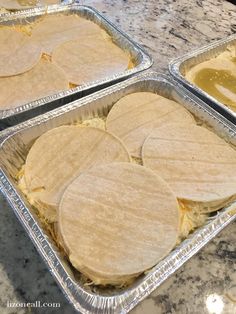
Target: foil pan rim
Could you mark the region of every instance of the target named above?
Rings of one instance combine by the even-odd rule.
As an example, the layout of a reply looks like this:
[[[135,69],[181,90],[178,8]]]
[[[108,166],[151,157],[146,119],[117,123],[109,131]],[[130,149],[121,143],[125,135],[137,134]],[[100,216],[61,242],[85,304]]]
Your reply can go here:
[[[95,17],[100,19],[103,23],[107,25],[115,32],[127,40],[134,50],[136,50],[141,54],[142,58],[141,63],[131,69],[128,69],[120,73],[108,77],[101,80],[96,80],[86,84],[81,85],[77,87],[56,93],[19,106],[15,108],[3,110],[0,110],[0,120],[3,119],[9,118],[18,114],[29,111],[32,109],[37,108],[53,101],[62,99],[65,97],[80,93],[92,89],[96,87],[101,87],[106,84],[114,84],[118,80],[122,80],[128,78],[133,75],[137,73],[141,72],[149,68],[153,63],[153,59],[146,51],[142,46],[137,43],[127,34],[120,29],[112,22],[97,10],[91,6],[82,5],[75,2],[70,3],[72,4],[60,4],[45,6],[13,12],[6,13],[0,14],[0,24],[3,22],[8,22],[16,20],[20,18],[25,19],[31,17],[35,17],[46,13],[50,13],[69,12],[73,10],[79,10],[83,9],[91,12]]]
[[[226,125],[228,129],[232,130],[236,135],[236,126],[218,112],[211,107],[206,105],[206,103],[189,90],[184,87],[178,80],[165,74],[154,72],[156,71],[149,71],[142,73],[140,73],[124,81],[115,84],[105,88],[79,99],[73,101],[64,105],[64,106],[56,108],[46,113],[39,115],[13,126],[6,129],[0,132],[0,149],[3,141],[10,136],[23,130],[37,125],[64,114],[80,106],[84,106],[85,105],[94,99],[101,98],[110,93],[116,92],[117,90],[125,88],[128,85],[132,84],[141,80],[145,80],[152,79],[159,81],[160,80],[169,84],[174,85],[184,93],[185,93],[188,98],[200,105],[202,110],[215,119],[220,123]]]
[[[236,34],[234,34],[227,37],[228,38],[221,39],[207,45],[205,45],[191,52],[187,53],[180,57],[176,58],[175,58],[169,62],[168,68],[171,75],[181,83],[185,86],[187,86],[191,91],[197,95],[202,95],[204,98],[209,100],[213,103],[215,103],[218,107],[223,109],[224,110],[229,114],[235,118],[236,118],[236,112],[235,112],[212,96],[192,83],[187,80],[181,73],[180,71],[180,67],[187,61],[192,58],[196,57],[207,52],[223,45],[229,44],[234,41],[236,41]]]
[[[227,225],[236,218],[236,205],[235,203],[221,211],[213,220],[193,233],[190,237],[181,243],[180,247],[175,248],[169,255],[154,267],[138,286],[126,290],[118,295],[112,296],[101,296],[86,291],[80,286],[76,284],[76,295],[73,294],[72,285],[74,288],[74,282],[57,257],[55,252],[47,241],[46,236],[38,225],[36,221],[16,190],[9,180],[2,167],[0,168],[0,189],[12,207],[14,211],[30,236],[32,241],[35,245],[67,298],[77,310],[83,313],[98,313],[97,305],[102,303],[107,313],[127,313],[155,289],[189,259],[194,255],[217,234]],[[132,78],[126,81],[112,86],[67,105],[62,108],[58,108],[46,114],[34,118],[9,129],[5,133],[0,136],[0,147],[10,137],[28,128],[37,126],[46,121],[54,118],[73,110],[75,108],[87,104],[93,100],[101,98],[109,92],[111,94],[119,90],[136,82],[143,81],[150,79],[170,84],[183,92],[194,102],[201,106],[210,114],[233,132],[233,136],[236,137],[236,127],[223,119],[220,115],[215,115],[214,110],[205,106],[203,102],[198,99],[178,83],[164,75],[160,75],[153,73],[146,73]],[[86,308],[87,304],[94,305],[92,312]],[[40,242],[36,235],[41,233]],[[141,292],[137,295],[138,288]],[[48,253],[50,253],[50,258],[48,258]],[[82,305],[83,301],[85,301],[85,305]],[[119,307],[122,302],[122,307]]]

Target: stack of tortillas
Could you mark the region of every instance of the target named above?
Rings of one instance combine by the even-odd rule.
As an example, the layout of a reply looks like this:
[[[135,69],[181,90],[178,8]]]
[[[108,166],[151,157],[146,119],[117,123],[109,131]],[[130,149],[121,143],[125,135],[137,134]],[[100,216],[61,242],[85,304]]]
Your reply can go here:
[[[123,97],[114,105],[108,115],[106,122],[107,130],[122,139],[130,153],[133,157],[140,158],[143,165],[152,169],[159,175],[169,183],[180,203],[182,220],[180,231],[180,238],[186,237],[195,228],[202,224],[206,217],[204,213],[217,210],[227,204],[235,195],[236,188],[234,172],[230,172],[231,164],[231,157],[235,158],[236,152],[225,142],[213,133],[202,127],[197,127],[194,119],[192,115],[180,105],[170,100],[150,92],[138,92]],[[179,127],[177,122],[181,123],[182,134],[178,140],[174,140],[178,135]],[[215,145],[212,146],[212,141],[219,142],[219,146]],[[200,157],[205,155],[204,160]],[[231,152],[227,158],[228,151]],[[223,147],[228,147],[225,151]],[[208,147],[212,147],[211,151]]]
[[[1,92],[0,101],[0,109],[11,109],[50,95],[56,94],[69,88],[94,81],[103,79],[107,77],[124,71],[128,68],[130,59],[129,55],[113,43],[111,38],[98,24],[75,14],[70,15],[56,14],[43,16],[31,24],[24,25],[6,26],[1,27],[0,32],[0,43],[1,47],[0,56],[0,88]]]
[[[39,210],[41,215],[45,217],[49,222],[56,222],[57,208],[62,194],[69,182],[83,171],[94,165],[116,161],[130,161],[129,154],[121,141],[114,136],[107,132],[97,128],[87,127],[63,126],[51,130],[45,133],[35,141],[28,154],[25,165],[23,181],[25,191],[32,203],[36,205]]]
[[[28,153],[24,167],[24,174],[19,185],[27,196],[31,204],[35,205],[41,216],[56,227],[56,240],[64,249],[74,267],[90,279],[95,284],[126,285],[140,274],[152,267],[172,250],[181,237],[185,237],[195,228],[203,223],[205,214],[223,207],[227,203],[236,198],[236,152],[222,139],[204,127],[197,126],[192,115],[179,104],[156,94],[148,92],[140,92],[123,97],[113,106],[106,120],[107,130],[91,127],[93,119],[79,126],[60,126],[45,133],[36,140]],[[128,151],[134,156],[142,158],[143,166],[132,163]],[[104,127],[104,121],[96,118],[94,125]]]
[[[79,176],[69,184],[62,197],[59,209],[59,231],[72,264],[96,284],[104,284],[121,285],[128,282],[146,270],[152,267],[172,250],[176,243],[178,235],[179,219],[179,213],[178,204],[173,193],[163,179],[156,175],[150,170],[144,167],[129,163],[112,163],[94,167]]]
[[[118,285],[127,284],[141,273],[152,267],[172,250],[176,244],[179,232],[180,214],[178,203],[176,197],[164,180],[149,169],[130,163],[130,156],[121,140],[106,131],[94,127],[62,126],[46,132],[35,141],[28,153],[24,167],[24,174],[21,179],[20,186],[32,204],[38,209],[40,216],[56,226],[56,241],[62,245],[74,267],[87,276],[96,284],[105,284]]]

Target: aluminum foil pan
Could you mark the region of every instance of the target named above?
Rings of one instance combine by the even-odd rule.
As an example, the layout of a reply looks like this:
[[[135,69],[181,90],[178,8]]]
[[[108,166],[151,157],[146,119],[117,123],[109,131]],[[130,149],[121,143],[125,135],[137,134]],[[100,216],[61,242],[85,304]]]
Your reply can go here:
[[[8,13],[0,15],[0,25],[26,24],[35,20],[45,14],[55,14],[60,13],[69,15],[72,14],[77,14],[98,24],[101,28],[105,29],[112,38],[114,42],[124,50],[130,53],[134,67],[123,72],[106,78],[102,80],[94,81],[66,91],[62,92],[25,104],[14,109],[4,110],[0,110],[0,130],[19,123],[35,116],[46,112],[89,94],[103,87],[106,87],[119,81],[123,80],[132,75],[148,68],[152,65],[152,59],[144,50],[127,35],[120,30],[97,11],[93,8],[76,4],[69,5],[55,5],[25,10],[14,13]]]
[[[236,46],[236,33],[228,38],[217,41],[206,46],[200,48],[194,51],[174,60],[170,62],[169,66],[169,70],[171,74],[176,79],[180,82],[191,91],[203,100],[209,105],[213,108],[219,112],[236,125],[236,112],[232,110],[198,87],[190,82],[185,78],[185,74],[189,69],[198,64],[208,60],[216,57],[223,52],[229,47]]]
[[[108,111],[117,100],[130,93],[141,91],[153,91],[178,102],[190,111],[201,121],[232,144],[236,144],[236,127],[212,109],[199,100],[180,85],[165,76],[150,73],[137,76],[88,96],[25,122],[3,131],[0,137],[0,189],[6,198],[34,244],[46,263],[49,270],[55,278],[67,298],[80,313],[127,313],[162,283],[213,238],[226,226],[236,218],[236,202],[228,207],[223,209],[208,220],[206,224],[191,235],[177,247],[164,259],[146,274],[137,279],[131,286],[120,289],[116,288],[103,290],[98,288],[94,289],[82,284],[73,272],[72,268],[59,251],[42,226],[32,207],[27,201],[17,186],[15,178],[19,170],[24,163],[28,152],[34,140],[44,132],[60,125],[73,123],[85,119],[107,115]]]

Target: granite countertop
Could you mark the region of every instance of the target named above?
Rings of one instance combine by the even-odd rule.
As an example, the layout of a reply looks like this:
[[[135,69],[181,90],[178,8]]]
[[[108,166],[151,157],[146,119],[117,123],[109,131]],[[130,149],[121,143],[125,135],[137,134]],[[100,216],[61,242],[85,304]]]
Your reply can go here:
[[[82,3],[94,6],[144,47],[152,55],[154,62],[152,69],[159,72],[166,72],[169,61],[174,58],[214,40],[222,38],[236,32],[236,7],[231,3],[220,0],[197,0],[193,1],[181,0],[97,0],[89,1],[83,0]],[[236,221],[229,226],[161,286],[130,313],[137,314],[203,314],[207,313],[224,314],[236,314]],[[19,314],[32,313],[52,314],[57,313],[69,314],[76,313],[73,308],[69,305],[21,226],[17,220],[12,210],[5,200],[0,195],[0,313],[15,313]],[[7,307],[7,302],[35,302],[35,301],[60,303],[60,308],[13,308]]]

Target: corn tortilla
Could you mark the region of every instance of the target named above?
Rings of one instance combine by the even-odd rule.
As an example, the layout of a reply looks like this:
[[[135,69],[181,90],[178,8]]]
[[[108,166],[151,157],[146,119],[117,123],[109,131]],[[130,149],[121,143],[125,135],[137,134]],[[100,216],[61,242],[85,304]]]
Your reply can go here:
[[[0,77],[6,77],[15,75],[23,73],[33,68],[39,61],[41,57],[42,52],[41,48],[37,44],[33,42],[29,36],[25,34],[9,28],[7,27],[2,27],[0,30],[0,47],[1,45],[0,54]]]
[[[62,70],[53,64],[49,62],[42,59],[38,64],[29,71],[15,76],[0,78],[0,109],[8,109],[15,108],[19,106],[33,101],[56,93],[65,90],[69,88],[69,84]]]
[[[61,126],[47,132],[38,138],[33,145],[28,153],[25,165],[24,178],[26,193],[29,199],[39,210],[42,215],[51,222],[55,222],[56,218],[56,211],[62,194],[69,182],[84,170],[94,165],[115,161],[130,161],[129,155],[123,144],[114,136],[100,129],[89,127],[65,126]]]
[[[181,105],[173,101],[151,92],[139,92],[130,94],[120,99],[112,108],[108,115],[106,122],[106,126],[108,131],[114,134],[123,140],[129,151],[132,156],[137,158],[141,157],[141,148],[145,139],[149,135],[153,128],[172,122],[179,121],[184,124],[191,124],[195,123],[193,116]]]
[[[32,30],[32,38],[35,42],[39,43],[42,48],[44,53],[51,55],[54,48],[63,43],[71,40],[84,38],[88,41],[93,39],[93,37],[100,38],[104,40],[109,37],[103,29],[93,22],[89,20],[82,18],[77,15],[64,15],[47,15],[34,26]]]
[[[61,67],[67,76],[71,84],[80,85],[93,81],[101,80],[124,71],[128,68],[129,60],[129,56],[121,49],[110,41],[95,37],[91,42],[86,39],[75,40],[66,42],[58,46],[52,53],[52,62]]]
[[[129,163],[117,162],[94,167],[84,172],[68,185],[61,199],[58,214],[59,230],[73,266],[88,277],[96,284],[122,285],[134,278],[146,270],[152,267],[172,250],[177,240],[179,224],[179,210],[177,201],[173,193],[164,180],[145,167]]]
[[[181,200],[184,205],[199,212],[209,212],[217,210],[236,197],[236,151],[232,148],[222,139],[215,134],[205,128],[194,125],[184,125],[175,123],[156,128],[145,141],[142,150],[143,164],[151,169],[169,183],[177,198]]]

